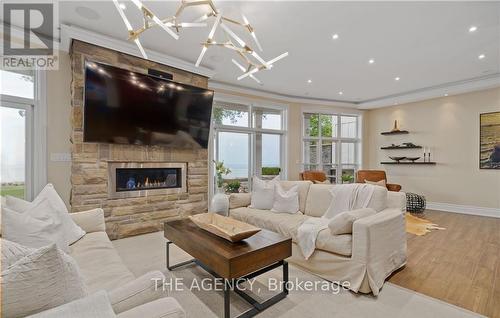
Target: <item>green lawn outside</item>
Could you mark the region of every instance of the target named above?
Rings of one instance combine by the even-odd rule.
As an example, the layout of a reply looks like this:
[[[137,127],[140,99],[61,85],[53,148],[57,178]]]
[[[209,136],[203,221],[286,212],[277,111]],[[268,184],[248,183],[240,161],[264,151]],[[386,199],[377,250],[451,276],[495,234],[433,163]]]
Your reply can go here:
[[[24,185],[6,185],[4,186],[0,186],[0,196],[6,196],[8,195],[24,199]]]

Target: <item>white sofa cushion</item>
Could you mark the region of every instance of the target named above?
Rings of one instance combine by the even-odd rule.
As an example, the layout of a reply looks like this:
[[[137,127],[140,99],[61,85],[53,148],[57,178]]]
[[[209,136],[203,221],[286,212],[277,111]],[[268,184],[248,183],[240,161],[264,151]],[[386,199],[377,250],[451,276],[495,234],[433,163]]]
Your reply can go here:
[[[80,267],[83,277],[90,293],[102,289],[109,291],[135,279],[134,275],[127,269],[105,232],[88,233],[81,239],[74,244],[72,246],[70,255],[74,258]]]
[[[344,256],[351,256],[352,252],[352,234],[332,235],[329,229],[324,229],[319,232],[316,242],[316,249],[325,251],[337,254]]]
[[[275,189],[274,184],[279,181],[279,176],[269,181],[261,180],[255,175],[252,180],[252,189],[251,202],[250,207],[257,209],[271,209],[273,205],[274,201],[274,193]]]
[[[36,249],[24,246],[20,244],[10,241],[6,239],[0,238],[1,260],[1,268],[3,271],[19,260],[35,251]]]
[[[387,200],[388,192],[387,188],[378,186],[372,186],[374,187],[374,191],[372,197],[367,206],[367,208],[371,208],[378,212],[382,211],[382,210],[386,209],[387,205]]]
[[[86,233],[99,232],[105,232],[105,224],[104,211],[100,207],[95,209],[88,210],[86,211],[69,213],[74,222],[83,229]]]
[[[230,216],[241,221],[246,222],[265,229],[276,232],[282,235],[287,236],[292,238],[293,242],[297,242],[297,234],[299,226],[307,219],[311,218],[300,213],[294,214],[274,213],[269,210],[261,210],[242,207],[240,208],[230,210]],[[352,236],[348,234],[346,235],[339,235],[333,236],[327,228],[319,233],[316,242],[316,248],[330,252],[350,257],[352,249]]]
[[[109,301],[107,293],[104,290],[85,297],[78,299],[60,306],[53,308],[28,317],[31,318],[88,318],[90,317],[95,318],[114,318],[116,315],[113,310]],[[140,318],[146,318],[144,316]]]
[[[351,234],[352,230],[353,224],[356,220],[366,216],[372,215],[376,213],[375,209],[368,208],[359,209],[350,211],[346,211],[339,214],[335,216],[329,221],[328,226],[330,230],[332,235]]]
[[[54,219],[57,222],[62,222],[62,228],[67,244],[70,245],[82,237],[86,233],[78,226],[77,226],[70,216],[65,204],[58,194],[53,185],[49,183],[42,190],[32,202],[25,201],[14,197],[8,196],[6,199],[6,207],[18,212],[24,212],[44,200],[49,201],[52,207],[52,210],[47,212],[47,215]]]
[[[250,205],[251,203],[251,193],[232,193],[229,197],[229,208],[232,209],[242,207],[246,207]]]
[[[280,181],[280,184],[285,191],[286,191],[292,188],[293,186],[298,185],[299,203],[299,208],[301,212],[304,212],[306,208],[306,201],[307,199],[310,186],[313,184],[311,181]]]
[[[330,190],[337,185],[314,184],[310,186],[309,192],[307,196],[307,201],[305,211],[305,215],[317,217],[323,216],[328,209],[332,200],[332,196]],[[386,188],[381,187],[377,186],[373,186],[374,190],[371,200],[369,202],[367,207],[372,208],[377,212],[379,212],[385,209],[387,204],[387,198],[388,192]]]
[[[115,313],[120,313],[131,309],[142,304],[152,301],[165,296],[166,294],[163,290],[162,285],[165,280],[164,274],[159,271],[151,271],[117,288],[116,288],[109,292],[109,299]]]
[[[406,211],[406,193],[402,192],[387,191],[387,208],[394,208],[399,210],[403,213],[407,212]]]
[[[12,265],[1,273],[2,307],[2,318],[18,317],[22,317],[49,309],[69,302],[87,296],[87,291],[79,270],[78,266],[74,260],[52,244],[36,250],[32,253],[24,257]]]
[[[299,208],[298,189],[299,185],[292,186],[289,190],[285,191],[279,183],[275,183],[274,200],[273,206],[271,211],[277,213],[285,213],[294,214],[299,212]]]
[[[62,229],[62,224],[59,220],[50,218],[50,214],[53,209],[52,204],[45,199],[31,205],[28,209],[23,212],[19,212],[6,208],[2,209],[3,217],[2,215],[3,237],[6,239],[28,247],[38,248],[44,246],[54,243],[64,251],[68,251],[68,245]]]
[[[335,185],[319,184],[314,184],[310,186],[305,208],[305,215],[316,217],[320,217],[324,215],[328,208],[331,202],[332,198],[330,191]]]
[[[122,313],[118,314],[117,318],[144,318],[148,317],[169,318],[182,318],[186,317],[186,313],[177,301],[177,300],[171,297],[166,297],[141,305]]]

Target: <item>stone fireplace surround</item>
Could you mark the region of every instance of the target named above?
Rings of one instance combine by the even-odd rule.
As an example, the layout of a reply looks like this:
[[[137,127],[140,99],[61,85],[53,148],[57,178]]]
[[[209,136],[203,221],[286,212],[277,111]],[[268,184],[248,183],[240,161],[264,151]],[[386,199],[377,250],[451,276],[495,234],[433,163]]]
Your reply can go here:
[[[149,68],[172,74],[175,81],[205,88],[209,85],[206,77],[94,45],[79,41],[73,40],[71,51],[72,80],[71,87],[72,158],[71,179],[71,210],[75,212],[96,208],[103,208],[105,215],[106,229],[111,240],[161,230],[165,221],[207,211],[208,203],[208,151],[204,149],[173,149],[156,146],[122,145],[117,144],[83,143],[83,102],[84,64],[85,60],[99,62],[147,74]],[[177,191],[130,198],[110,199],[108,193],[108,165],[114,162],[167,163],[184,163],[186,167],[186,191]]]

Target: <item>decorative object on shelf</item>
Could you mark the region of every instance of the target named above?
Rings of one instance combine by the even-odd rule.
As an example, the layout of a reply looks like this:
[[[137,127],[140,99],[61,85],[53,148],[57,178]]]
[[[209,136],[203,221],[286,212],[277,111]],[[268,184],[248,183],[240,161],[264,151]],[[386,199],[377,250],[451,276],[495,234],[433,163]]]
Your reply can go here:
[[[271,69],[275,63],[288,55],[288,51],[268,61],[265,60],[233,31],[227,26],[230,24],[237,26],[249,33],[259,50],[263,51],[255,33],[255,30],[246,17],[242,14],[242,22],[227,17],[222,14],[222,10],[216,8],[212,0],[182,0],[174,15],[165,19],[161,19],[157,16],[139,0],[131,0],[134,5],[140,10],[143,16],[143,25],[141,28],[134,30],[130,22],[126,16],[123,8],[118,0],[112,0],[127,29],[129,36],[129,40],[134,42],[145,59],[149,59],[141,43],[139,38],[145,31],[158,25],[177,41],[178,41],[180,29],[195,27],[206,27],[208,19],[213,18],[214,22],[211,28],[206,41],[202,45],[202,49],[195,65],[199,66],[208,48],[214,46],[225,48],[237,54],[243,60],[244,66],[234,59],[231,61],[244,73],[236,78],[239,80],[249,77],[260,84],[262,82],[256,78],[254,74],[259,71]],[[184,10],[189,7],[208,8],[207,12],[194,21],[188,22],[181,22],[180,17]],[[224,35],[224,40],[218,42],[214,40],[219,25]]]
[[[262,230],[261,229],[250,224],[246,223],[227,217],[211,213],[204,213],[195,215],[189,217],[197,226],[209,232],[234,243],[252,236]]]
[[[407,192],[406,195],[406,209],[408,212],[415,213],[423,213],[426,207],[426,201],[425,196],[416,194],[415,193]]]
[[[217,213],[224,215],[227,215],[229,210],[229,199],[224,190],[223,185],[223,176],[228,175],[232,171],[225,167],[223,162],[214,161],[215,165],[216,183],[217,187],[216,192],[212,198],[211,203],[210,212]]]
[[[431,162],[431,148],[429,147],[424,147],[424,162]]]
[[[421,146],[411,144],[413,145],[409,146],[411,145],[407,145],[399,146],[401,145],[396,145],[392,144],[394,145],[383,147],[380,148],[384,150],[395,149],[419,149],[423,147]]]
[[[389,161],[387,162],[380,162],[380,164],[384,164],[407,165],[436,165],[436,162],[429,162],[417,161],[413,162],[409,161]]]
[[[422,157],[406,157],[406,159],[412,162],[414,162]]]
[[[405,159],[407,157],[405,156],[399,156],[395,157],[393,156],[389,156],[389,158],[399,163],[400,161]]]
[[[480,114],[480,169],[500,169],[500,112],[494,112],[490,113],[486,113]]]
[[[393,130],[392,128],[391,132],[399,132],[400,130],[399,124],[398,120],[395,120],[394,123]]]
[[[413,147],[419,147],[411,142],[406,142],[404,143],[403,144],[403,145],[410,148]]]

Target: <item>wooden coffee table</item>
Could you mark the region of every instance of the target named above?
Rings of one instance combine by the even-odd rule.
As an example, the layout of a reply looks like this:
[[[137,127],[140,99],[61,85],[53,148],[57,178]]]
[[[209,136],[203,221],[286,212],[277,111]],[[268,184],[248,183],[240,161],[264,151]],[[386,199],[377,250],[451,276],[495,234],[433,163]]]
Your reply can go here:
[[[181,266],[193,263],[198,265],[215,277],[224,279],[224,318],[230,318],[230,290],[234,291],[253,307],[237,317],[252,317],[286,297],[288,293],[287,287],[288,277],[288,263],[284,260],[291,256],[291,239],[263,229],[258,233],[240,242],[233,243],[201,229],[188,219],[183,219],[164,223],[164,235],[167,240],[166,245],[166,262],[168,270],[173,270]],[[281,266],[283,270],[282,292],[261,303],[239,288],[239,283],[245,280],[253,278]],[[171,265],[169,261],[169,245],[173,243],[192,256],[193,260]]]

